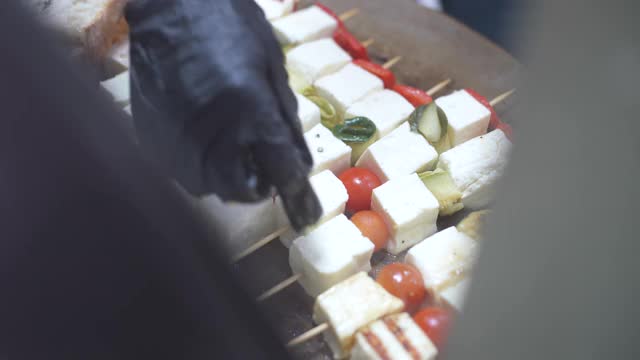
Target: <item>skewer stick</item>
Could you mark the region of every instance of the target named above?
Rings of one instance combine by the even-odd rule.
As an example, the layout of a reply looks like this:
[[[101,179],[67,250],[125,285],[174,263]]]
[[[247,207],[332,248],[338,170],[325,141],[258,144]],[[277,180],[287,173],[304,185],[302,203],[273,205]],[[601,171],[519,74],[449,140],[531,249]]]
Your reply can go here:
[[[362,45],[366,48],[367,48],[373,44],[374,42],[375,44],[375,39],[371,38],[368,39],[362,42]]]
[[[344,22],[353,17],[359,14],[360,10],[359,8],[353,8],[353,9],[346,11],[338,16],[340,20]]]
[[[393,58],[392,58],[382,65],[383,68],[388,69],[389,69],[398,63],[402,58],[402,56],[397,56]]]
[[[327,323],[323,323],[309,330],[293,339],[288,343],[287,342],[287,347],[292,347],[304,342],[316,336],[321,334],[328,329],[329,329],[329,325]]]
[[[254,252],[260,248],[266,245],[273,240],[285,233],[289,229],[288,225],[287,227],[283,227],[265,237],[248,248],[240,253],[234,256],[231,261],[233,263],[237,262],[242,259]]]
[[[449,78],[437,84],[425,92],[430,96],[432,96],[446,87],[452,80]]]
[[[301,276],[300,274],[296,274],[283,281],[270,289],[261,294],[256,300],[257,302],[261,302],[269,298],[283,289],[291,285],[297,281]]]
[[[515,88],[514,88],[500,95],[499,95],[489,102],[492,107],[497,105],[505,100],[511,96],[516,90]]]

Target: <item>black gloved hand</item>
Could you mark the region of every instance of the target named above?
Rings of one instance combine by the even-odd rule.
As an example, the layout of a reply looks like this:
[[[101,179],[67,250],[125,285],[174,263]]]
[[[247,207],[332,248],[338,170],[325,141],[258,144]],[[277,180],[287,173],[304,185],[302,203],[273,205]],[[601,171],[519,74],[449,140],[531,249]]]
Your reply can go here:
[[[288,85],[282,52],[263,13],[253,0],[130,0],[126,14],[131,30],[131,64],[133,113],[141,146],[190,192],[196,194],[217,193],[223,200],[256,201],[269,195],[274,185],[281,196],[292,225],[298,230],[316,221],[322,210],[307,178],[312,164],[312,159],[304,141],[297,115],[297,103]]]

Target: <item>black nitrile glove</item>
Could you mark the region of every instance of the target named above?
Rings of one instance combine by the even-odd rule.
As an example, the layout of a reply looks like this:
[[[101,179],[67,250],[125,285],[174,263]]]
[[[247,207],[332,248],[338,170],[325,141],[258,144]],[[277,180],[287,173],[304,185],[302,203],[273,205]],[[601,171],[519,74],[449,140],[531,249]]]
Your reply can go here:
[[[142,149],[158,162],[190,192],[197,195],[216,193],[224,200],[249,202],[266,198],[274,187],[278,190],[292,225],[298,230],[316,221],[322,210],[307,177],[313,162],[304,140],[297,116],[297,103],[289,87],[282,52],[262,11],[252,0],[130,0],[126,13],[131,31],[131,56],[132,102],[138,137]]]

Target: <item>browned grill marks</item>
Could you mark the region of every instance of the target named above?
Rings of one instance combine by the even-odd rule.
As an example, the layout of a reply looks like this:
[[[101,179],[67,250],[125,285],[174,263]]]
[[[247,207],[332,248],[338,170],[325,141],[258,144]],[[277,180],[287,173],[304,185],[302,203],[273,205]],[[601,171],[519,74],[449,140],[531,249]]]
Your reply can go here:
[[[392,360],[388,354],[384,345],[378,337],[369,329],[362,330],[362,334],[370,345],[382,360]]]
[[[401,328],[397,324],[394,319],[390,318],[385,318],[383,321],[387,327],[401,344],[404,348],[411,356],[415,360],[420,360],[420,354],[407,337]]]

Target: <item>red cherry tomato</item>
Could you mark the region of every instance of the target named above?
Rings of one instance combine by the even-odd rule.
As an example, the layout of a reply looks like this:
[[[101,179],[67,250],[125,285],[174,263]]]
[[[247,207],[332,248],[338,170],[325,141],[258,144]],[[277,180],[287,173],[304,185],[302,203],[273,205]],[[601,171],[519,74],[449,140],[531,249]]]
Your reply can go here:
[[[389,237],[389,232],[382,216],[376,212],[371,210],[363,210],[354,214],[351,218],[351,220],[362,233],[366,237],[375,245],[374,251],[377,251],[385,247]]]
[[[334,41],[348,53],[352,58],[356,59],[360,59],[369,60],[368,53],[366,47],[359,42],[356,37],[349,32],[345,27],[340,27],[335,30],[333,37]]]
[[[434,100],[426,92],[420,89],[404,85],[396,84],[391,88],[394,92],[395,91],[405,98],[409,102],[415,107],[418,107],[423,105],[430,104]]]
[[[453,318],[453,313],[449,310],[439,307],[428,307],[423,309],[414,315],[414,320],[422,329],[429,338],[440,351],[443,349],[446,344],[448,334]]]
[[[386,69],[382,66],[366,60],[360,59],[356,59],[352,62],[358,66],[369,72],[382,80],[384,84],[385,88],[390,88],[394,86],[396,82],[395,74],[388,69]]]
[[[496,112],[488,100],[473,89],[468,88],[464,90],[489,110],[491,114],[489,126],[489,130],[493,130],[497,128],[501,122]]]
[[[349,196],[346,206],[348,212],[353,213],[362,210],[366,210],[370,209],[372,190],[381,185],[381,181],[379,179],[374,173],[367,169],[355,167],[347,170],[340,175],[339,178],[345,186]]]
[[[402,263],[393,263],[382,268],[377,277],[376,281],[385,288],[388,292],[402,300],[405,304],[405,311],[412,312],[417,310],[424,300],[427,294],[421,274],[417,269],[410,265]]]
[[[338,28],[343,28],[344,26],[343,22],[337,14],[327,6],[323,4],[320,2],[316,2],[314,5],[318,7],[335,19],[338,23]]]

